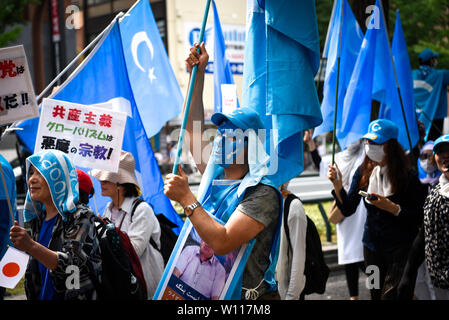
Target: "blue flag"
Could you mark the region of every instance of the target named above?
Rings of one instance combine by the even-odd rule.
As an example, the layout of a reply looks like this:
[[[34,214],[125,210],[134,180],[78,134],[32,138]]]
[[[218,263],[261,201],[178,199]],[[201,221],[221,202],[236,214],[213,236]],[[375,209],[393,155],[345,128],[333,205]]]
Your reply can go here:
[[[323,57],[327,59],[325,79],[323,89],[323,99],[321,105],[321,109],[323,116],[323,123],[314,130],[314,137],[333,130],[333,126],[334,116],[338,57],[340,57],[340,66],[338,96],[337,119],[341,118],[341,113],[345,95],[351,76],[363,39],[363,33],[359,26],[347,1],[348,0],[335,0],[334,6],[326,40]]]
[[[418,119],[424,124],[426,133],[425,140],[427,140],[431,127],[433,119],[434,119],[437,113],[438,107],[443,94],[446,94],[444,88],[444,74],[428,66],[421,66],[420,69],[413,71],[414,100],[416,111],[418,115]]]
[[[270,172],[268,177],[274,185],[279,185],[299,175],[303,169],[303,151],[302,140],[303,130],[309,129],[321,124],[322,118],[314,77],[319,68],[320,56],[320,50],[315,5],[313,0],[298,1],[290,0],[268,0],[264,1],[248,0],[248,17],[247,36],[245,47],[244,80],[242,105],[256,110],[270,133],[267,137],[266,147],[271,159],[269,168]]]
[[[359,139],[367,132],[370,121],[371,113],[371,104],[373,99],[378,101],[383,104],[378,117],[392,120],[399,127],[400,135],[398,140],[405,149],[410,149],[405,128],[405,124],[402,113],[399,95],[397,88],[395,72],[391,57],[391,52],[387,33],[381,7],[378,0],[377,1],[368,26],[351,78],[344,101],[341,120],[340,124],[336,131],[338,140],[342,149]],[[409,129],[413,127],[413,123],[408,123]],[[412,146],[418,141],[412,141]]]
[[[402,100],[411,141],[413,146],[415,146],[419,139],[419,133],[416,114],[415,112],[413,86],[412,71],[411,67],[399,12],[398,10],[396,13],[396,21],[392,44],[392,53],[394,61],[394,66],[396,70]],[[384,115],[384,117],[393,121],[398,125],[399,131],[399,135],[398,140],[406,149],[410,149],[405,126],[403,119],[402,111],[399,105],[397,108],[391,109],[391,115]],[[383,115],[382,108],[380,115]]]
[[[221,84],[234,84],[234,82],[229,60],[226,57],[225,49],[226,49],[222,30],[220,22],[218,13],[216,8],[215,1],[212,1],[214,14],[214,57],[213,70],[214,76],[214,112],[222,112],[222,95]],[[237,99],[237,107],[239,106]]]
[[[176,117],[181,113],[183,102],[183,97],[171,66],[168,57],[152,12],[148,1],[140,1],[136,5],[120,22],[120,32],[125,59],[131,86],[138,109],[144,124],[145,131],[150,138],[158,133],[162,126],[168,121]],[[160,111],[163,105],[163,112]]]
[[[150,204],[156,214],[162,213],[179,227],[174,230],[179,233],[183,225],[183,221],[173,208],[170,201],[163,193],[163,181],[148,138],[146,134],[135,102],[133,92],[129,80],[125,62],[124,53],[122,49],[119,26],[116,20],[107,28],[111,29],[103,37],[89,55],[61,86],[52,98],[65,101],[89,105],[107,102],[112,102],[114,110],[122,111],[127,113],[127,118],[122,149],[133,154],[135,161],[135,170],[137,179],[142,189],[143,198]],[[36,137],[38,118],[23,122],[20,126],[25,130],[16,132],[29,149],[33,150]],[[99,181],[93,178],[96,203],[91,199],[89,204],[93,208],[97,207],[100,214],[104,211],[106,205],[111,199],[100,195],[101,187]]]

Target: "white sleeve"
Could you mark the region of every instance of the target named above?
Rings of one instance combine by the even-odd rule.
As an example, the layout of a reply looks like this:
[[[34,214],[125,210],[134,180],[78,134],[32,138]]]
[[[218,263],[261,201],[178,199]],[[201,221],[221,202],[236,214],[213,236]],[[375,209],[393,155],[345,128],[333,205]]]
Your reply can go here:
[[[158,224],[152,208],[145,202],[138,205],[132,217],[132,221],[128,228],[127,233],[134,248],[138,256],[141,257],[147,247],[151,237],[154,232],[156,228],[160,228]]]
[[[293,255],[291,265],[290,279],[285,299],[288,300],[298,300],[302,291],[303,291],[305,284],[305,278],[304,271],[305,267],[306,245],[307,218],[302,203],[298,200],[293,200],[290,205],[288,220],[288,224],[290,233],[290,239],[293,250]]]

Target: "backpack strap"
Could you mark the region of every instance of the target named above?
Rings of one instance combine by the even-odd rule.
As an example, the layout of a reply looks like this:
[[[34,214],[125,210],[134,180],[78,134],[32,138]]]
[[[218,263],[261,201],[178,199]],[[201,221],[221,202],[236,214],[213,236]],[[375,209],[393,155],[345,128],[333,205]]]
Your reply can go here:
[[[140,198],[136,198],[133,202],[132,208],[130,213],[131,215],[130,220],[131,218],[131,222],[132,222],[132,218],[134,214],[135,211],[139,205],[143,202],[146,202]]]
[[[133,202],[132,207],[130,214],[130,222],[132,222],[132,218],[134,214],[135,211],[140,203],[144,202],[145,201],[140,198],[136,198]],[[119,225],[118,227],[121,231],[121,227],[123,222],[125,218],[127,213],[125,212]]]
[[[283,216],[284,224],[284,228],[288,243],[290,249],[292,246],[290,238],[290,234],[288,224],[288,218],[290,207],[291,202],[296,199],[300,200],[301,199],[294,194],[290,193],[289,194],[286,198],[284,205],[284,212]]]
[[[133,202],[132,209],[130,214],[131,214],[131,221],[132,223],[132,218],[135,211],[140,204],[145,201],[140,198],[136,198]],[[161,252],[161,250],[157,245],[153,238],[151,236],[150,238],[150,243],[157,251]],[[162,230],[161,231],[162,233]]]

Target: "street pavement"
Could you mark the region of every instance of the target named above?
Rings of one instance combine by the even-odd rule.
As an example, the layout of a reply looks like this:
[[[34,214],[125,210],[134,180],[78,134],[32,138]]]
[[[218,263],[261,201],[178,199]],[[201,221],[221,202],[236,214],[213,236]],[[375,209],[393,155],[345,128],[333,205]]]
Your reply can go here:
[[[322,294],[313,294],[305,296],[305,300],[349,300],[349,293],[346,282],[346,278],[344,270],[335,270],[330,272],[329,278],[326,287],[326,291]],[[370,295],[369,291],[366,286],[366,282],[367,276],[360,271],[359,274],[359,300],[370,300]]]

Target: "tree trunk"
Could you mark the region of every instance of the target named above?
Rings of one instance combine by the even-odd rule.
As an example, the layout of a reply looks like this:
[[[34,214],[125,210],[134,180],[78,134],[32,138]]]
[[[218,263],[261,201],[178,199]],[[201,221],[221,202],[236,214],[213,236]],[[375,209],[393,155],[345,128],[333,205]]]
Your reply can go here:
[[[43,52],[42,33],[42,27],[44,14],[47,1],[43,0],[39,5],[33,7],[32,20],[32,39],[33,59],[34,81],[34,89],[37,95],[38,94],[43,91],[45,83],[44,70]]]
[[[371,14],[371,10],[367,10],[367,7],[375,4],[377,0],[352,0],[351,5],[352,9],[354,13],[355,17],[364,33],[365,33],[367,28],[367,24],[369,23],[369,19],[368,19]],[[381,0],[383,8],[385,20],[386,22],[387,34],[389,29],[389,6],[390,0]],[[380,109],[380,104],[378,101],[372,100],[371,113],[371,121],[377,119]]]
[[[366,32],[367,27],[367,23],[369,22],[368,18],[371,13],[371,11],[366,12],[368,6],[376,4],[376,0],[351,0],[351,6],[354,13],[355,17],[363,31]],[[387,30],[389,30],[389,16],[390,0],[381,0],[384,12],[384,15],[386,20]]]

